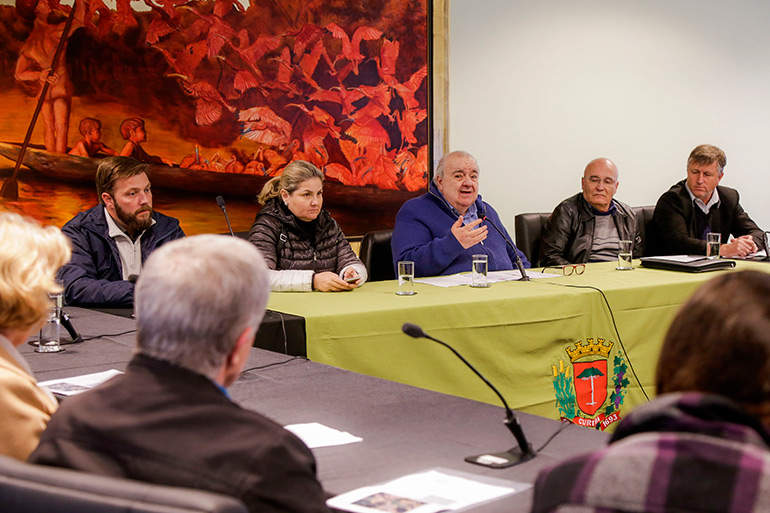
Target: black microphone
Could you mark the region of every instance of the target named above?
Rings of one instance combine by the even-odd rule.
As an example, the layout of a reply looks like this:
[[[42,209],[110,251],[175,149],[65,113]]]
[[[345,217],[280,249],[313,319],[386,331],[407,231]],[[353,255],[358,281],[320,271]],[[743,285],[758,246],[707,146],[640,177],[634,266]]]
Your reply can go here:
[[[60,324],[65,328],[69,335],[72,341],[71,343],[82,343],[83,341],[81,336],[74,327],[71,321],[69,316],[62,310],[60,316]]]
[[[227,222],[228,228],[231,234],[231,236],[235,237],[231,227],[229,219],[226,210],[225,201],[221,195],[216,197],[216,202],[223,212],[224,215]]]
[[[493,453],[487,453],[475,456],[466,457],[464,461],[494,468],[505,468],[528,461],[536,456],[533,446],[529,443],[518,420],[502,395],[478,370],[450,345],[427,334],[419,326],[409,323],[404,323],[401,331],[414,338],[426,338],[442,345],[451,351],[485,383],[496,394],[503,404],[506,411],[506,417],[505,424],[516,439],[518,446],[503,452]]]
[[[491,221],[484,213],[481,217],[482,221],[485,221],[495,228],[495,229],[501,236],[508,245],[512,248],[516,258],[514,262],[522,277],[516,281],[530,281],[530,277],[526,273],[520,256],[516,247],[513,242],[508,239],[496,224]]]

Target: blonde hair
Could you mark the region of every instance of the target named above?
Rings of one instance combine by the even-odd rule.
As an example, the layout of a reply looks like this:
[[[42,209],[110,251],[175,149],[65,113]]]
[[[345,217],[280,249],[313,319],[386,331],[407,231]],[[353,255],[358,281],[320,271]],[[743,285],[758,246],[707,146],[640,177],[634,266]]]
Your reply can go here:
[[[55,280],[55,274],[59,268],[69,260],[71,252],[69,241],[58,228],[51,226],[43,227],[33,221],[14,213],[2,212],[0,216],[0,328],[25,329],[33,326],[42,321],[51,304],[48,294],[59,290]]]
[[[257,198],[258,203],[264,205],[273,198],[279,196],[281,190],[285,190],[290,194],[297,190],[301,183],[312,178],[318,178],[324,180],[323,172],[311,163],[300,160],[292,162],[285,167],[281,175],[273,178],[266,183]]]

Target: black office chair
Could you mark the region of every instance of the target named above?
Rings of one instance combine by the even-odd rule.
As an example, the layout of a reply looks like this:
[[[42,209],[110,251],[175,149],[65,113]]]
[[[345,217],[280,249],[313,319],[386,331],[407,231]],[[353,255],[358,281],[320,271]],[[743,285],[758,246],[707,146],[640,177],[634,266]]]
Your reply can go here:
[[[376,281],[393,280],[396,278],[393,264],[393,259],[391,249],[392,230],[382,230],[367,233],[363,238],[360,245],[359,256],[366,268],[368,273],[368,281]]]
[[[249,513],[244,504],[235,498],[197,490],[163,486],[122,479],[89,474],[77,471],[25,463],[0,455],[0,510],[4,513],[223,513]]]
[[[643,256],[651,256],[661,254],[656,247],[657,239],[657,233],[655,228],[652,224],[652,219],[655,207],[654,205],[652,206],[646,206],[632,207],[636,214],[640,233],[643,241],[644,241],[644,251],[642,255],[634,255],[635,258]]]
[[[520,251],[524,253],[534,268],[539,265],[540,255],[541,233],[543,227],[551,213],[524,213],[522,214],[517,214],[514,219],[516,245]]]

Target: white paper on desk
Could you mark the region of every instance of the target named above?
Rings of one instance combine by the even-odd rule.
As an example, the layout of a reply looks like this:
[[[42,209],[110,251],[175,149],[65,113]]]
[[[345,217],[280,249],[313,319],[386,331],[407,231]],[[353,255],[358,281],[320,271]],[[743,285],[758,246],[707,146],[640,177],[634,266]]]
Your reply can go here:
[[[442,287],[451,287],[471,284],[471,273],[463,273],[444,276],[414,279],[415,282],[425,284]],[[488,282],[491,284],[506,281],[512,281],[520,279],[522,274],[517,270],[509,270],[505,271],[493,271],[488,273]],[[550,278],[558,277],[562,275],[536,272],[527,270],[527,274],[531,279]]]
[[[501,498],[531,488],[530,484],[494,479],[461,472],[438,469],[432,469],[409,475],[378,485],[360,488],[337,496],[327,500],[327,506],[357,513],[429,513],[458,510]]]
[[[115,369],[101,372],[88,374],[74,377],[51,380],[37,383],[41,387],[47,387],[52,393],[65,396],[72,396],[93,388],[105,382],[113,377],[124,373]]]
[[[667,256],[651,257],[647,257],[648,261],[649,260],[671,261],[675,262],[688,263],[707,259],[705,256],[693,255],[669,255]]]
[[[751,254],[746,258],[763,258],[767,256],[767,253],[765,249],[763,249]]]
[[[316,422],[311,423],[297,424],[283,426],[284,428],[292,432],[304,442],[311,449],[315,448],[342,445],[363,441],[362,438],[353,435],[347,432],[343,432]]]

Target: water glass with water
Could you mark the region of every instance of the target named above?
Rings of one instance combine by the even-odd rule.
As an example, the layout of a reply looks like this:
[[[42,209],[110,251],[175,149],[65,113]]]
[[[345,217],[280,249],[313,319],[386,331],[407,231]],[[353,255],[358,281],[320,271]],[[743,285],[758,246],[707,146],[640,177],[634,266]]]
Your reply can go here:
[[[710,232],[706,235],[707,239],[706,255],[708,259],[715,259],[719,258],[721,242],[721,233]]]
[[[490,285],[488,281],[488,255],[484,254],[476,254],[472,256],[472,264],[471,287],[489,287]]]
[[[633,241],[627,240],[620,240],[619,243],[618,264],[616,268],[618,270],[632,270],[633,268],[632,264],[633,250]]]
[[[414,290],[414,262],[410,261],[398,261],[398,289],[396,293],[397,295],[408,296],[416,294]]]
[[[60,343],[61,316],[63,301],[63,292],[59,291],[60,292],[50,293],[49,296],[53,303],[48,312],[48,316],[39,333],[38,347],[34,350],[41,353],[58,352],[62,350]]]

